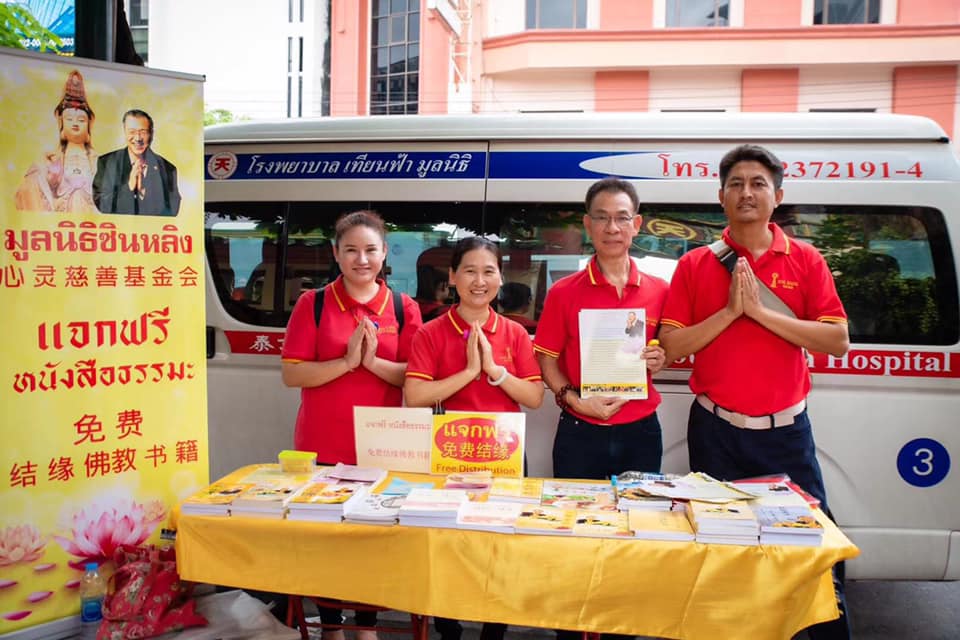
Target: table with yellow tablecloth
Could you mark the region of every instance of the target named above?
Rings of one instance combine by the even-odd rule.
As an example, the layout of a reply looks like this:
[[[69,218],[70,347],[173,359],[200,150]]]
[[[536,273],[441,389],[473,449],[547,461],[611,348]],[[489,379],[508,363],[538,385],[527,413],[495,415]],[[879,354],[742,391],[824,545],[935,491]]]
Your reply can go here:
[[[820,547],[706,545],[696,543],[506,534],[464,530],[310,522],[239,517],[179,516],[176,540],[178,567],[182,579],[279,593],[313,595],[374,604],[408,612],[467,620],[695,640],[789,638],[802,627],[838,617],[830,570],[834,563],[857,556],[859,550],[821,513],[817,513],[826,530]]]

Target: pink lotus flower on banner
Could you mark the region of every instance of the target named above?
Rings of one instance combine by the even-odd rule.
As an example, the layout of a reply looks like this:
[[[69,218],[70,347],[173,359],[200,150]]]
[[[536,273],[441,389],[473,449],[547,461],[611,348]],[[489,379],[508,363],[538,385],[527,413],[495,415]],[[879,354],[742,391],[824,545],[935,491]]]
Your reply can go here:
[[[149,537],[166,515],[166,511],[160,502],[155,500],[143,505],[131,500],[119,500],[112,504],[95,503],[76,512],[68,524],[71,537],[53,536],[65,551],[86,561],[102,561],[112,560],[115,551],[121,544],[139,545]]]
[[[44,552],[46,541],[35,527],[28,525],[16,525],[7,527],[0,532],[0,566],[5,566],[20,563],[34,562],[42,556]]]

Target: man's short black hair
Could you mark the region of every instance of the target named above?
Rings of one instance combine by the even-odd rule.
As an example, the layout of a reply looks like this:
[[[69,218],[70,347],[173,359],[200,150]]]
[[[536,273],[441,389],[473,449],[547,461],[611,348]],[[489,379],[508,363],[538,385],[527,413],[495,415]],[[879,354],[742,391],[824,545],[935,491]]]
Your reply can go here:
[[[598,181],[589,187],[585,197],[585,202],[586,212],[590,211],[594,199],[600,192],[624,193],[629,197],[633,206],[633,214],[638,213],[639,207],[639,198],[635,187],[628,181],[615,177],[611,176]]]
[[[752,144],[743,144],[726,153],[721,160],[719,168],[719,174],[721,182],[721,187],[725,187],[727,176],[735,164],[744,161],[756,161],[769,170],[772,175],[775,190],[782,187],[784,171],[782,163],[772,152],[761,146]]]

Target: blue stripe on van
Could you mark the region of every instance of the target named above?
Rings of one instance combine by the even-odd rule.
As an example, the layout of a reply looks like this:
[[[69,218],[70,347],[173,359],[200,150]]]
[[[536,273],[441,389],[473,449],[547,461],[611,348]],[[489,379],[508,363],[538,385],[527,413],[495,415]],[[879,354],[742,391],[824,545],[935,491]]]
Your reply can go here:
[[[598,179],[610,174],[603,172],[591,171],[583,166],[587,161],[621,155],[621,152],[579,151],[500,151],[491,153],[490,170],[489,175],[490,179]]]
[[[332,153],[322,152],[234,154],[228,151],[205,156],[206,178],[214,180],[262,180],[345,179],[483,179],[487,154],[483,152],[401,152]]]
[[[238,154],[223,152],[205,156],[206,178],[214,180],[258,180],[349,179],[367,180],[416,179],[483,179],[487,154],[483,152],[434,151],[430,152],[400,152],[335,153],[325,152]],[[595,151],[498,151],[490,154],[489,179],[496,180],[575,179],[594,180],[609,175],[635,179],[663,178],[660,166],[663,162],[655,151],[626,153]]]

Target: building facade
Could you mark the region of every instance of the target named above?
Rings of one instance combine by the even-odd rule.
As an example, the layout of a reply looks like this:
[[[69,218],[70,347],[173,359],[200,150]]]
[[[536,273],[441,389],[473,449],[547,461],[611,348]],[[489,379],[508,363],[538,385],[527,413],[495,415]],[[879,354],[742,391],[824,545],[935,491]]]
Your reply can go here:
[[[155,67],[206,75],[206,107],[230,110],[235,116],[255,119],[336,115],[574,111],[849,111],[910,113],[933,118],[953,137],[960,129],[960,0],[570,0],[187,0],[149,3],[149,65]],[[129,0],[129,15],[142,26],[147,2]]]

